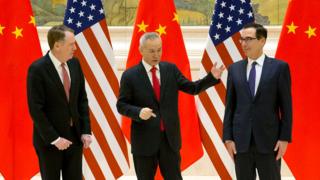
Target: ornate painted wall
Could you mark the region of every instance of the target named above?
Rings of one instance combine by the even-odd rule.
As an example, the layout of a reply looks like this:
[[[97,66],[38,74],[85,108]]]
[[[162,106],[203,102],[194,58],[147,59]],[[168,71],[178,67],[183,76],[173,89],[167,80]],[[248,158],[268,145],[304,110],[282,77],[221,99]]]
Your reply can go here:
[[[210,24],[212,14],[215,0],[174,0],[176,5],[181,24],[184,26],[206,26]],[[102,0],[104,4],[104,8],[107,16],[107,21],[109,26],[131,26],[134,22],[137,7],[139,0]],[[62,23],[67,0],[31,0],[38,27],[39,26],[50,26]],[[287,0],[252,0],[253,5],[257,22],[266,25],[281,25],[284,17],[287,5]],[[77,0],[80,1],[84,0]]]

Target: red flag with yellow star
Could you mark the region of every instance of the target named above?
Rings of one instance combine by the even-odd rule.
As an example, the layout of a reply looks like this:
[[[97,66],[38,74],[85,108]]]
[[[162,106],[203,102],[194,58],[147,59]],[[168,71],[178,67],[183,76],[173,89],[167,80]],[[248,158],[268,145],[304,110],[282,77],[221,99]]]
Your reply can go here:
[[[185,77],[191,79],[190,66],[183,40],[178,18],[173,0],[159,0],[155,1],[145,0],[140,0],[137,13],[130,49],[127,62],[127,68],[131,67],[137,64],[141,61],[141,56],[138,49],[140,36],[145,32],[149,32],[153,31],[158,32],[162,39],[162,60],[176,64]],[[179,97],[179,114],[181,126],[182,144],[181,155],[182,159],[181,164],[181,168],[184,169],[200,158],[203,154],[199,131],[198,126],[199,128],[197,113],[196,111],[194,97],[190,95],[180,92]],[[123,128],[126,135],[129,139],[130,120],[124,119],[123,124]]]
[[[29,115],[27,103],[26,88],[27,69],[31,62],[42,55],[34,18],[32,14],[31,4],[29,0],[0,0],[0,57],[1,61],[0,80],[1,85],[0,92],[0,171],[3,177],[8,180],[15,179],[29,179],[37,173],[38,169],[38,161],[32,143],[32,121]]]
[[[320,179],[320,175],[318,171],[320,159],[319,155],[320,140],[319,142],[320,132],[320,113],[318,105],[320,101],[320,78],[319,74],[320,70],[320,55],[319,51],[320,45],[320,15],[319,11],[320,4],[320,0],[310,0],[306,1],[296,0],[291,0],[289,3],[276,55],[277,58],[282,59],[288,62],[291,70],[292,78],[293,115],[293,139],[291,145],[290,143],[284,158],[296,179]]]

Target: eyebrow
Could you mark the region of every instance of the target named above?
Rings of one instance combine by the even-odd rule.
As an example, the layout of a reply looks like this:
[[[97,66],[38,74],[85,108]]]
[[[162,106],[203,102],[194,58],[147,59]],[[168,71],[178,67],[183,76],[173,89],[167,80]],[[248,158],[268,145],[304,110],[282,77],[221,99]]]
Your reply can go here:
[[[248,36],[242,37],[244,36],[240,36],[240,38],[258,38],[256,37]]]

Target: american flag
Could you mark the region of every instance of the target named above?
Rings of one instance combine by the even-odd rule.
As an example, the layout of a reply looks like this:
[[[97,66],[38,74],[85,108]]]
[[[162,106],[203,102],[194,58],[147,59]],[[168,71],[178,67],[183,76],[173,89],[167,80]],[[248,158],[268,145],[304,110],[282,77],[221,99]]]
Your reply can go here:
[[[239,30],[241,30],[244,25],[254,21],[253,13],[250,0],[216,0],[214,12],[212,18],[212,22],[209,31],[209,35],[207,43],[201,63],[200,72],[200,78],[209,72],[214,62],[218,62],[218,64],[223,64],[227,67],[234,62],[243,59],[244,55],[239,42],[240,36]],[[222,128],[225,106],[227,72],[225,71],[221,77],[222,82],[214,88],[210,88],[196,97],[198,112],[201,121],[200,128],[202,141],[211,161],[218,173],[221,179],[235,179],[234,164],[226,149],[222,140]]]
[[[75,31],[75,35],[77,47],[75,55],[80,61],[86,80],[86,89],[89,101],[90,113],[93,141],[89,149],[84,151],[83,166],[83,177],[86,179],[115,179],[121,176],[125,172],[129,170],[128,153],[126,142],[120,127],[120,122],[121,118],[116,109],[116,105],[119,89],[119,83],[114,70],[115,60],[106,21],[101,0],[68,0],[65,13],[64,24]]]

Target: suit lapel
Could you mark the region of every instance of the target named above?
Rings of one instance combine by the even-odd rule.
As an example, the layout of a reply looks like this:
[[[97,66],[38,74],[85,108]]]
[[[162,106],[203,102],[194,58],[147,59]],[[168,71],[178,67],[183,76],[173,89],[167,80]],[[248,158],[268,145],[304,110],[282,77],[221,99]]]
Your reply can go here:
[[[66,94],[65,93],[64,88],[58,73],[54,66],[54,65],[51,60],[48,54],[46,56],[46,68],[48,72],[49,75],[53,81],[56,86],[58,90],[61,95],[62,96],[67,100]]]
[[[248,60],[247,59],[243,60],[243,63],[241,63],[240,74],[240,75],[242,83],[243,84],[244,84],[248,97],[252,98],[251,91],[250,93],[250,89],[247,79],[247,68]]]
[[[71,82],[69,99],[69,103],[70,101],[71,103],[74,98],[75,92],[75,83],[79,82],[78,81],[76,78],[76,73],[77,73],[73,63],[70,61],[68,61],[67,64],[69,69]]]
[[[167,75],[168,75],[167,70],[164,65],[165,64],[159,63],[160,73],[160,78],[161,82],[160,87],[160,101],[164,98],[165,92],[166,83]]]
[[[255,97],[255,100],[261,93],[261,87],[263,87],[265,82],[266,82],[266,78],[268,77],[270,72],[271,72],[272,62],[272,60],[268,57],[266,55],[263,66],[260,80],[257,90]]]
[[[152,95],[153,99],[157,102],[157,99],[153,89],[153,87],[147,74],[146,70],[143,65],[142,62],[140,62],[138,70],[139,71],[138,74],[141,74],[141,80],[142,84],[146,85],[146,90]]]

